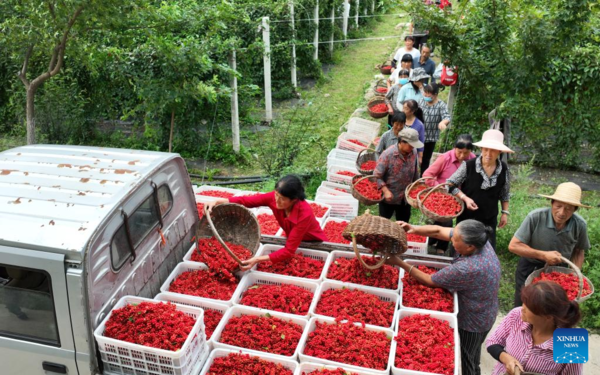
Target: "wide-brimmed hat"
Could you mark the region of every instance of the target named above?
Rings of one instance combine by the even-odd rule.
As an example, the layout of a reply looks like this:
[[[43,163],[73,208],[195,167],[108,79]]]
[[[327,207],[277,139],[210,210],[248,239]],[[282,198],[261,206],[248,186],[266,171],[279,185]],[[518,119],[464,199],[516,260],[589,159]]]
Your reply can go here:
[[[472,144],[481,148],[487,148],[502,151],[500,152],[514,153],[514,151],[504,145],[504,136],[502,132],[494,129],[491,129],[484,132],[481,141]]]
[[[558,185],[553,195],[550,196],[546,195],[538,194],[539,196],[558,201],[579,207],[591,208],[591,206],[588,206],[581,203],[581,199],[582,191],[580,187],[576,184],[571,182],[566,182]]]
[[[430,77],[423,68],[414,68],[411,73],[409,80],[413,82],[420,81],[420,80],[430,78]]]
[[[409,144],[415,148],[420,148],[424,147],[424,145],[419,139],[419,135],[417,131],[415,129],[404,127],[399,133],[397,138],[405,141]]]

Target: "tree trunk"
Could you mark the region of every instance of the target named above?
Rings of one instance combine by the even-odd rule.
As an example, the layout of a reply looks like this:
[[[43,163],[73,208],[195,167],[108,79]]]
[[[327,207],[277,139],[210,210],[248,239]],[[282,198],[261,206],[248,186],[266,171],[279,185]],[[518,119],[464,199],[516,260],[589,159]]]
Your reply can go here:
[[[36,143],[35,126],[35,114],[34,101],[35,97],[36,87],[31,86],[27,88],[26,95],[26,117],[27,143],[28,145]]]
[[[172,148],[173,136],[174,126],[175,110],[172,110],[171,121],[170,133],[169,142],[169,153],[172,152]]]

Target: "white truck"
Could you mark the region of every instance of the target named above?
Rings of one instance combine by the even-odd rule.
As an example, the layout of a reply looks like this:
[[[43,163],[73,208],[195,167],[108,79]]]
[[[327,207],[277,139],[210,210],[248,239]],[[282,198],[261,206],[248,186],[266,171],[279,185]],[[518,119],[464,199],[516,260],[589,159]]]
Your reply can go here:
[[[122,296],[131,295],[153,298],[168,275],[192,245],[198,218],[193,191],[183,159],[176,154],[91,147],[35,145],[16,148],[0,153],[0,375],[72,374],[98,374],[103,370],[92,332]]]

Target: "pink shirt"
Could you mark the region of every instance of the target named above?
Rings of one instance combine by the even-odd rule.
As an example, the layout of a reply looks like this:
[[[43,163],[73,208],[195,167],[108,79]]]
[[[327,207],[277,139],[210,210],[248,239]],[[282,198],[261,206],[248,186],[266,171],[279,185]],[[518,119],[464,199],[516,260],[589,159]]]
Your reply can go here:
[[[268,206],[272,211],[274,216],[285,232],[287,237],[285,247],[269,255],[271,262],[279,262],[287,260],[294,255],[299,246],[302,241],[327,241],[327,237],[321,228],[315,217],[311,207],[306,201],[297,201],[293,206],[289,216],[285,216],[285,210],[278,209],[275,202],[275,192],[270,193],[229,198],[229,202],[240,204],[249,208],[263,206]]]
[[[430,165],[428,169],[423,173],[422,177],[432,177],[435,179],[426,180],[427,184],[431,186],[434,186],[438,184],[445,183],[448,178],[458,169],[462,162],[459,161],[456,157],[455,150],[451,149],[437,158],[434,163]],[[465,161],[475,158],[475,154],[471,152]]]
[[[521,317],[521,307],[517,307],[509,312],[486,342],[486,346],[498,344],[504,346],[504,350],[519,361],[526,372],[539,373],[549,375],[579,375],[583,374],[583,364],[563,364],[555,363],[553,359],[553,340],[552,338],[539,345],[533,345],[532,332],[532,328],[531,324],[524,322]],[[505,375],[506,369],[502,363],[498,362],[494,368],[492,375]]]

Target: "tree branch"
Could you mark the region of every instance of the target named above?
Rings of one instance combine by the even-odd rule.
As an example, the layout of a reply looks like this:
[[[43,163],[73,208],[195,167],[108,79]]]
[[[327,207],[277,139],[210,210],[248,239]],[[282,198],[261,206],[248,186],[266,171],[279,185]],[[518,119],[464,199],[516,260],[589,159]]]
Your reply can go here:
[[[54,8],[54,4],[52,2],[48,2],[48,5],[49,11],[53,19],[56,20],[55,10]]]
[[[33,45],[30,45],[27,50],[25,56],[23,64],[21,71],[18,72],[17,75],[23,83],[24,84],[26,88],[28,88],[30,84],[26,77],[29,62],[33,49]]]

